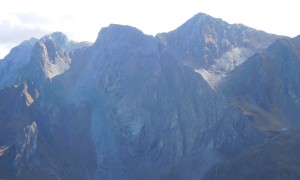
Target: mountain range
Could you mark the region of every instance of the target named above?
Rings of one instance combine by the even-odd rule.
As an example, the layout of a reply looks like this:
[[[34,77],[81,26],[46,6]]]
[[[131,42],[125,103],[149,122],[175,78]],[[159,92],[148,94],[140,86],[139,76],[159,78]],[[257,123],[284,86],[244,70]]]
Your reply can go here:
[[[299,87],[300,79],[300,37],[291,38],[267,33],[239,24],[231,24],[205,14],[199,13],[173,31],[150,36],[133,27],[113,24],[101,29],[95,43],[70,41],[62,32],[55,32],[40,39],[30,39],[13,48],[10,52],[0,63],[0,179],[243,179],[251,177],[258,179],[296,179],[300,177],[298,171],[300,163],[295,160],[298,156],[296,149],[299,144],[298,136],[300,99]]]

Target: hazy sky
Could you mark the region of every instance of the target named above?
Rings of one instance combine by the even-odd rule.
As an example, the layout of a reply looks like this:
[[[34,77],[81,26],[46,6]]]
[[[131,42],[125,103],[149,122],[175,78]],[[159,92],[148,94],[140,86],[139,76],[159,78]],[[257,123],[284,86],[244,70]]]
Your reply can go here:
[[[299,0],[232,0],[153,0],[149,1],[141,0],[73,0],[2,0],[0,8],[0,58],[3,58],[9,51],[9,49],[15,46],[24,40],[34,37],[39,38],[48,33],[56,31],[61,31],[66,34],[69,38],[78,41],[94,41],[100,29],[112,23],[130,25],[138,28],[147,34],[155,34],[159,32],[166,32],[174,29],[199,12],[205,13],[215,17],[221,18],[230,23],[241,23],[251,27],[272,33],[294,37],[300,33],[300,20]]]

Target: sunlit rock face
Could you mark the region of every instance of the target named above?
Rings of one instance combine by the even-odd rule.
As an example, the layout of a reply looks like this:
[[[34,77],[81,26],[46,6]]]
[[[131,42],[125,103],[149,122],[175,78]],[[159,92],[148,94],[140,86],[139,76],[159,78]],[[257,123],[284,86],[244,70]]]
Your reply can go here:
[[[74,50],[91,45],[87,42],[78,42],[70,41],[63,33],[59,32],[55,32],[45,36],[39,40],[34,38],[25,41],[16,47],[12,49],[8,55],[4,59],[0,61],[0,88],[6,87],[12,84],[16,84],[20,83],[25,80],[32,79],[35,81],[41,81],[41,79],[51,79],[56,76],[63,73],[69,69],[70,64],[72,60],[72,55]]]

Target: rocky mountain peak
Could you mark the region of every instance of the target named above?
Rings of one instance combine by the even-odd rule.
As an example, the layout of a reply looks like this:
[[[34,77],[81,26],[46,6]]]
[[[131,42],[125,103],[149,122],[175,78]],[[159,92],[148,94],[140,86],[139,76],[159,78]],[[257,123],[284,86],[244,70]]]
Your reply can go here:
[[[63,48],[63,49],[67,47],[69,42],[70,42],[67,36],[61,32],[55,32],[51,34],[49,34],[45,36],[41,39],[42,42],[46,42],[50,40],[55,44],[61,48]]]
[[[196,28],[204,24],[209,24],[213,22],[223,23],[228,24],[228,23],[219,18],[215,18],[211,16],[204,13],[199,13],[195,15],[180,27],[194,26],[192,27]]]
[[[125,45],[135,45],[139,43],[141,39],[145,36],[142,31],[141,31],[136,28],[130,26],[124,25],[123,25],[112,24],[107,27],[101,29],[98,35],[98,37],[95,43],[95,46],[100,46],[104,45],[112,48],[116,46]]]
[[[210,84],[212,88],[215,88],[220,81],[231,71],[237,67],[256,52],[261,50],[267,47],[278,38],[278,36],[265,33],[240,24],[229,24],[221,19],[212,17],[201,12],[193,17],[181,26],[173,31],[166,33],[158,34],[157,39],[161,42],[162,46],[172,50],[183,64],[193,69],[198,73]]]

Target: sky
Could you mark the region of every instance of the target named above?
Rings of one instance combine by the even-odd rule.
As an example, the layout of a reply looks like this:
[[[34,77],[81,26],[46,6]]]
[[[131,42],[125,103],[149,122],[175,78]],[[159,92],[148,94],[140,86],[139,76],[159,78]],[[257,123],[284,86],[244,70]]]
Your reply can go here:
[[[9,53],[9,50],[23,41],[32,37],[39,38],[52,32],[59,31],[63,32],[71,39],[77,41],[89,41],[94,42],[101,28],[113,23],[133,26],[141,30],[146,34],[154,35],[160,32],[168,32],[178,27],[194,15],[200,12],[204,13],[231,23],[241,23],[248,26],[271,33],[293,37],[300,34],[300,25],[299,21],[300,15],[300,0],[294,0],[215,0],[131,0],[73,0],[7,0],[9,1],[2,0],[0,8],[0,59]]]

